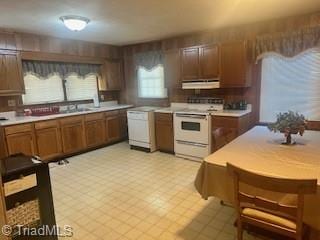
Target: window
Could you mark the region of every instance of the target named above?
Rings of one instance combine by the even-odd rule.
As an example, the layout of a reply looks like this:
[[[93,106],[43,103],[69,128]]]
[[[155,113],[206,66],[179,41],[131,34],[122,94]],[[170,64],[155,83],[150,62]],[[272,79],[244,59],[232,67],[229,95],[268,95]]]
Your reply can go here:
[[[98,92],[97,87],[97,76],[93,74],[89,75],[84,78],[79,76],[75,74],[72,74],[66,78],[66,82],[65,84],[66,88],[66,92],[67,98],[69,101],[82,100],[92,99],[97,92]]]
[[[167,96],[167,90],[164,85],[164,72],[163,65],[158,65],[158,66],[154,68],[151,70],[147,70],[147,69],[143,67],[139,67],[137,75],[138,79],[138,94],[140,98],[166,98]]]
[[[276,114],[280,112],[284,112],[289,110],[296,111],[305,115],[308,120],[320,120],[320,49],[316,50],[315,49],[306,52],[293,58],[286,58],[275,55],[265,57],[262,61],[261,97],[260,98],[260,122],[272,122],[276,120]]]
[[[33,74],[27,73],[24,78],[26,93],[22,97],[24,105],[39,104],[61,102],[66,99],[69,101],[83,100],[87,100],[92,99],[94,95],[98,93],[97,80],[97,76],[93,74],[89,75],[84,78],[77,75],[78,74],[74,74],[67,76],[65,80],[66,97],[64,94],[63,80],[60,75],[54,74],[47,78],[40,78]]]
[[[55,74],[46,79],[40,78],[33,74],[29,73],[24,77],[25,89],[25,93],[22,97],[24,104],[38,104],[45,103],[60,102],[64,100],[63,86],[62,81],[59,75]]]

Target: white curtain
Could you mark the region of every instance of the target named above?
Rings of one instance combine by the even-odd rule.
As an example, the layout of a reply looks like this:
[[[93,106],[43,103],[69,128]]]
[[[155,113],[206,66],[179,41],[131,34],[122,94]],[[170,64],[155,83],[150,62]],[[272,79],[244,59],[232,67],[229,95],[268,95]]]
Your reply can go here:
[[[289,110],[295,111],[304,114],[308,120],[320,120],[320,49],[311,49],[292,58],[287,58],[274,54],[270,54],[263,58],[262,63],[261,95],[260,100],[260,122],[272,122],[276,120],[276,114],[280,112],[285,112]]]

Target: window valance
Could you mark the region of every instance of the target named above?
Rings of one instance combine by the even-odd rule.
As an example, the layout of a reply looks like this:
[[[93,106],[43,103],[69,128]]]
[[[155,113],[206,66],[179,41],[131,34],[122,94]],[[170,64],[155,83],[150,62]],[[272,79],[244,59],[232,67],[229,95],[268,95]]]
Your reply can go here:
[[[150,51],[146,52],[140,53],[135,54],[134,58],[135,64],[138,67],[143,67],[149,71],[158,66],[163,64],[163,56],[161,51]]]
[[[90,74],[99,75],[100,73],[100,65],[94,64],[73,63],[51,62],[36,61],[26,60],[28,61],[23,60],[22,63],[23,70],[24,74],[30,73],[42,78],[45,78],[56,73],[57,73],[62,77],[66,77],[74,73],[81,77],[84,77]]]
[[[291,32],[280,33],[257,36],[256,40],[255,49],[255,54],[258,60],[259,59],[263,58],[264,54],[272,52],[282,55],[286,57],[292,57],[297,55],[311,48],[320,47],[320,26],[314,27],[304,28],[300,30]]]

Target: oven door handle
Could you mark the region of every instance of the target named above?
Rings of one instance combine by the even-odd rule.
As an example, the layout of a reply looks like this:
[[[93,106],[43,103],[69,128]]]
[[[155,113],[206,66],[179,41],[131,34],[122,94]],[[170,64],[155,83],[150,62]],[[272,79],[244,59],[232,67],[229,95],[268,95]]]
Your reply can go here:
[[[205,115],[199,115],[185,114],[181,114],[177,113],[176,116],[177,117],[191,118],[196,119],[206,119],[207,116]]]
[[[177,140],[176,139],[177,143],[187,145],[200,147],[205,148],[209,145],[206,144],[196,143],[185,141]]]

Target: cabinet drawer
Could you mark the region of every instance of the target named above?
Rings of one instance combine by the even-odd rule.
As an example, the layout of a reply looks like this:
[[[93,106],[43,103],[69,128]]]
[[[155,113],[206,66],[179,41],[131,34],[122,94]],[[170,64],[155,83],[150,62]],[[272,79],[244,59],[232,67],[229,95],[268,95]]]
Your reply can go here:
[[[156,121],[159,122],[163,122],[172,123],[173,119],[173,117],[171,113],[156,113]]]
[[[69,124],[78,123],[83,121],[83,116],[76,116],[74,117],[70,117],[61,119],[60,122],[62,125]]]
[[[91,114],[85,115],[85,121],[89,121],[102,120],[104,118],[104,114],[102,113],[94,113],[96,114]]]
[[[105,113],[105,115],[106,117],[118,115],[119,113],[119,111],[117,110],[113,111],[109,111]]]
[[[234,128],[238,128],[239,122],[239,118],[235,117],[226,117],[214,116],[212,119],[212,126],[215,127],[223,127]]]
[[[10,126],[5,128],[5,134],[8,135],[18,133],[27,132],[32,131],[32,125],[30,124],[18,124],[20,125]]]
[[[49,120],[51,121],[47,121],[39,122],[35,123],[35,128],[36,130],[41,129],[51,128],[55,128],[59,127],[59,124],[57,120]]]
[[[4,190],[5,196],[7,196],[23,191],[31,188],[37,186],[37,179],[36,174],[30,174],[32,175],[25,176],[21,176],[21,178],[4,183]]]

